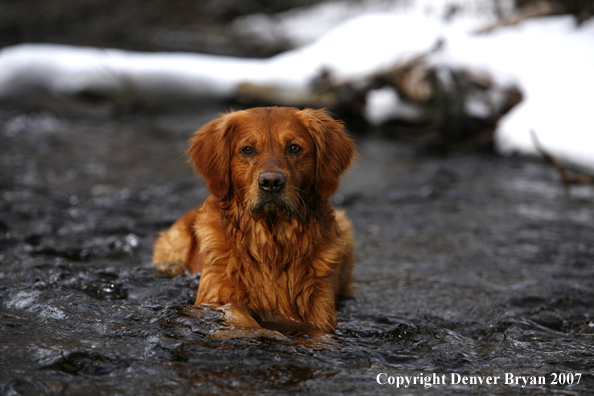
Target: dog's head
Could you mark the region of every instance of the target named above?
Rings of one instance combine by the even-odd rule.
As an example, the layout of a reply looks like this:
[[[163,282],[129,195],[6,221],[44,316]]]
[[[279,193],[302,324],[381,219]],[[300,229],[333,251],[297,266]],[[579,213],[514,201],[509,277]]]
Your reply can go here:
[[[195,168],[206,180],[212,194],[224,200],[233,197],[239,199],[243,207],[255,214],[271,216],[280,213],[302,214],[313,199],[327,199],[338,189],[340,175],[349,167],[355,152],[354,143],[345,132],[343,124],[335,120],[322,110],[270,107],[228,113],[202,127],[192,138],[189,154]]]

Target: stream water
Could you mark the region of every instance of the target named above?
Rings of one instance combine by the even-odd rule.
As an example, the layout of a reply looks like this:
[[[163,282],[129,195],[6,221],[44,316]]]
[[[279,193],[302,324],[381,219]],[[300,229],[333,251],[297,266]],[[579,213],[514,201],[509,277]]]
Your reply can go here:
[[[195,176],[183,156],[189,134],[223,109],[200,110],[199,114],[112,116],[104,114],[34,113],[12,108],[0,108],[0,395],[44,395],[339,394],[368,395],[385,394],[586,395],[594,389],[594,187],[575,187],[566,195],[553,169],[539,161],[521,158],[501,158],[485,151],[437,157],[418,154],[413,146],[380,135],[356,135],[360,156],[332,201],[347,211],[357,235],[356,294],[341,304],[336,334],[320,340],[301,338],[274,339],[251,337],[220,340],[209,335],[224,326],[219,312],[192,306],[200,278],[187,273],[170,279],[155,274],[150,264],[151,246],[157,233],[209,195],[204,182]]]

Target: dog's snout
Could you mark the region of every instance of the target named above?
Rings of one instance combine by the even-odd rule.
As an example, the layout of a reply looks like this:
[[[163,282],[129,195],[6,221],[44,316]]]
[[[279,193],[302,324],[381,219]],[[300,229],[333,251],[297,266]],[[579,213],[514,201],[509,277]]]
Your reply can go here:
[[[282,172],[276,171],[268,171],[260,173],[258,180],[259,186],[263,191],[274,192],[278,192],[282,190],[286,184],[286,180],[285,176]]]

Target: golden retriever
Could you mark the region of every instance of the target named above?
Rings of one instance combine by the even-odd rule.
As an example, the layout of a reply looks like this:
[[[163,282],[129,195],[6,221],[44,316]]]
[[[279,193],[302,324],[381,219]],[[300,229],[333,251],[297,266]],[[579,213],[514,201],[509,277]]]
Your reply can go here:
[[[351,295],[354,243],[350,224],[343,211],[336,211],[328,201],[339,186],[339,177],[349,167],[356,153],[354,144],[341,122],[335,120],[324,110],[266,107],[228,113],[210,122],[197,131],[190,140],[189,157],[195,169],[206,181],[211,194],[203,204],[185,214],[168,230],[161,233],[154,244],[153,262],[159,270],[174,274],[184,271],[202,272],[195,305],[224,306],[234,326],[274,328],[285,327],[333,332],[337,323],[336,297]]]

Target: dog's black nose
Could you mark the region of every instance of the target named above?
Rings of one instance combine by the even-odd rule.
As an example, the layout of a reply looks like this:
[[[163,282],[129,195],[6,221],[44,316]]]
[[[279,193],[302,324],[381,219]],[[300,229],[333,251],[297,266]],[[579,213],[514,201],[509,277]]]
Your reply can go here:
[[[258,178],[259,186],[262,190],[270,192],[279,192],[284,188],[286,181],[285,175],[281,172],[277,171],[267,171],[261,173]]]

